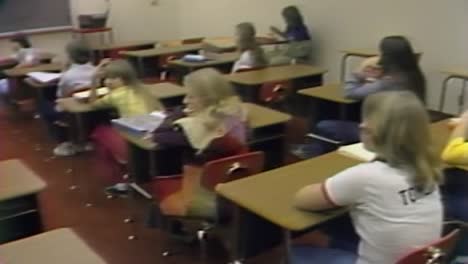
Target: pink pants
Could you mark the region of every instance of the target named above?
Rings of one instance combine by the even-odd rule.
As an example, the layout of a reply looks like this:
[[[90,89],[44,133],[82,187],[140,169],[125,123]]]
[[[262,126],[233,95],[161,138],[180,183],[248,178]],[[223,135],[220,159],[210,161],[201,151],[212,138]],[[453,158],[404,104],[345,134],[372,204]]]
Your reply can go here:
[[[95,144],[96,154],[96,169],[99,174],[108,181],[115,183],[124,181],[122,177],[125,173],[125,167],[128,161],[128,147],[126,142],[111,125],[100,125],[94,129],[91,137]]]

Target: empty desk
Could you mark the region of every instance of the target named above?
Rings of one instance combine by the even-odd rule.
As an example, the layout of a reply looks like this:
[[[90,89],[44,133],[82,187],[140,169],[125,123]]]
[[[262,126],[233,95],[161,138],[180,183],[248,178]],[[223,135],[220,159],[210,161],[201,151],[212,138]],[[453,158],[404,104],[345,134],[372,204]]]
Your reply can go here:
[[[150,49],[154,48],[156,41],[125,41],[123,42],[100,43],[98,44],[90,45],[90,50],[91,48],[93,54],[93,58],[96,63],[100,60],[104,58],[109,57],[113,58],[118,57],[120,52],[127,51],[133,51],[137,50]]]
[[[319,67],[308,65],[294,64],[292,65],[287,65],[271,67],[251,71],[234,73],[225,76],[226,78],[237,86],[241,95],[242,93],[247,101],[256,102],[260,102],[259,91],[261,85],[267,83],[281,81],[297,81],[301,79],[307,79],[306,87],[320,86],[322,83],[323,74],[327,72],[327,71]],[[304,88],[303,85],[292,85],[295,90],[302,88]],[[292,94],[296,94],[294,90]]]
[[[211,67],[216,68],[222,72],[228,73],[231,69],[234,62],[239,59],[239,53],[235,52],[230,53],[226,53],[206,54],[207,60],[197,62],[193,61],[187,61],[180,59],[173,60],[169,62],[169,66],[176,69],[179,75],[179,76],[183,76],[193,71],[203,68]]]
[[[106,262],[97,254],[74,232],[68,228],[61,228],[34,236],[5,244],[0,246],[0,262],[3,264],[30,264],[34,263],[43,264],[50,264],[54,263],[59,264],[105,264]]]
[[[45,189],[46,183],[22,162],[19,160],[9,160],[0,162],[0,243],[13,240],[40,232],[42,228],[42,226],[37,197],[40,192]]]

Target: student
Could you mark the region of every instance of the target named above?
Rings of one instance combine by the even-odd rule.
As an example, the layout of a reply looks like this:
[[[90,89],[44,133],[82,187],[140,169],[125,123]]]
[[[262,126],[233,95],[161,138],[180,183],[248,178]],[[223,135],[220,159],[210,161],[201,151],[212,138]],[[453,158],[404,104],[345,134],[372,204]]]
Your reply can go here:
[[[131,65],[125,60],[118,60],[114,61],[104,60],[96,70],[95,82],[91,92],[90,102],[88,106],[95,109],[115,108],[121,117],[127,117],[145,114],[158,110],[163,110],[163,107],[159,100],[150,94],[147,87],[142,84],[138,79],[135,71]],[[128,161],[128,153],[126,141],[114,130],[110,124],[101,124],[94,129],[91,136],[96,148],[97,156],[97,164],[101,170],[101,174],[109,180],[120,182],[122,176],[121,171]],[[96,84],[101,83],[102,78],[106,87],[110,89],[110,93],[101,98],[97,98],[96,93]]]
[[[13,36],[10,40],[14,54],[8,57],[8,59],[12,59],[17,63],[15,68],[19,68],[24,67],[33,66],[36,64],[40,63],[40,52],[33,48],[27,36],[20,34]],[[0,82],[0,94],[8,94],[9,90],[8,83],[8,79],[2,79]]]
[[[431,243],[440,237],[443,217],[443,212],[438,185],[442,180],[440,160],[430,146],[429,118],[420,99],[407,90],[398,92],[383,92],[366,97],[363,107],[363,120],[360,127],[362,141],[367,149],[376,153],[378,157],[373,161],[344,170],[320,184],[315,184],[302,188],[295,197],[295,205],[298,209],[316,211],[347,206],[354,227],[360,239],[358,252],[348,252],[337,249],[315,249],[300,245],[293,250],[293,263],[307,263],[311,260],[321,263],[393,264],[406,253],[418,247]]]
[[[237,47],[241,54],[240,59],[235,62],[232,69],[232,72],[236,72],[243,69],[258,68],[267,66],[268,63],[263,50],[257,43],[256,36],[256,32],[255,28],[252,23],[245,22],[237,25],[236,28],[236,32],[235,36]]]
[[[455,219],[463,221],[468,221],[468,176],[466,170],[456,169],[448,169],[446,172],[446,183],[443,188],[445,205],[447,217],[451,219]],[[452,165],[468,166],[468,110],[460,117],[460,121],[457,122],[449,141],[442,154],[442,160],[446,163]]]
[[[382,72],[373,77],[381,77],[371,82],[368,81],[368,75],[361,71],[353,74],[350,80],[346,81],[344,88],[346,97],[357,100],[361,100],[372,94],[383,91],[402,90],[407,90],[411,91],[419,97],[422,102],[425,102],[426,92],[426,84],[424,76],[418,64],[417,58],[409,41],[404,36],[387,36],[380,43],[380,59],[379,63]],[[341,142],[341,144],[351,144],[359,141],[359,131],[357,122],[334,120],[325,120],[319,122],[312,132],[326,138]],[[333,150],[330,144],[317,142],[309,145],[300,145],[293,148],[292,152],[298,156],[305,158],[321,154]],[[367,67],[361,67],[362,70]]]
[[[209,161],[240,154],[247,151],[246,142],[246,127],[247,113],[241,101],[234,91],[232,87],[220,73],[212,69],[203,69],[192,73],[185,78],[184,84],[189,90],[184,102],[185,106],[183,114],[173,115],[164,126],[158,129],[153,135],[154,141],[165,148],[184,147],[184,160],[183,179],[181,179],[181,188],[160,197],[160,203],[156,205],[150,221],[154,226],[159,226],[161,219],[161,215],[186,216],[191,215],[210,218],[215,216],[215,195],[200,186],[201,165]],[[170,182],[156,179],[155,186],[159,189],[165,189]]]
[[[270,28],[273,34],[275,34],[287,40],[290,43],[286,49],[275,52],[270,55],[272,58],[271,64],[284,64],[291,63],[292,61],[308,63],[310,60],[312,49],[310,41],[311,39],[308,29],[303,20],[303,18],[299,10],[296,6],[287,6],[282,11],[282,15],[286,25],[285,31],[282,31],[276,27],[272,26]]]
[[[62,98],[71,96],[73,92],[87,87],[91,87],[96,68],[91,63],[91,51],[84,43],[77,41],[72,41],[66,47],[66,52],[71,65],[64,71],[58,83],[55,98]],[[40,112],[41,116],[46,122],[51,132],[59,144],[53,151],[54,155],[59,156],[70,156],[75,154],[79,151],[87,149],[86,147],[78,146],[74,145],[72,142],[68,141],[67,132],[65,128],[61,123],[61,119],[63,119],[63,113],[58,110],[55,100],[42,102]]]

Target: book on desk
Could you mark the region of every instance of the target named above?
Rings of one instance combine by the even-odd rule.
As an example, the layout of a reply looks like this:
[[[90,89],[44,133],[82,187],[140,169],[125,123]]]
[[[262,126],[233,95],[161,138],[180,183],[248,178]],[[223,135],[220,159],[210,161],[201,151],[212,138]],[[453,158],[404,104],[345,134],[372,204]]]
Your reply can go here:
[[[362,142],[360,143],[359,143],[343,146],[339,148],[338,149],[338,153],[345,156],[362,161],[368,162],[373,160],[376,158],[376,154],[366,149],[365,148]]]
[[[155,131],[164,121],[166,117],[165,113],[160,111],[156,111],[149,114],[144,115],[140,115],[129,117],[124,117],[116,119],[111,120],[112,124],[119,129],[127,132],[134,136],[142,137],[148,133]]]
[[[77,92],[73,94],[73,98],[77,99],[78,100],[83,100],[87,99],[91,96],[91,92],[90,90],[86,90],[86,91]],[[101,97],[109,93],[110,92],[109,88],[105,87],[101,87],[101,88],[96,89],[96,93],[98,97]]]
[[[31,72],[27,74],[27,76],[40,83],[45,83],[43,84],[50,83],[57,81],[61,78],[62,74],[60,73],[41,72]]]

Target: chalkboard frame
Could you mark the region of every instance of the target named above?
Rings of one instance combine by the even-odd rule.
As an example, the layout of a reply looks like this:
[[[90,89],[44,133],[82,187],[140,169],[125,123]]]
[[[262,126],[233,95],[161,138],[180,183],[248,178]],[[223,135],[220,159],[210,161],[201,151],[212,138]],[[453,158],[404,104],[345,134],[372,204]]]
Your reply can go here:
[[[7,38],[20,32],[24,34],[32,35],[37,34],[49,33],[60,32],[68,32],[72,30],[73,28],[73,21],[71,9],[72,5],[71,0],[64,0],[68,3],[67,6],[68,10],[65,12],[68,14],[68,18],[67,25],[51,26],[35,28],[28,28],[20,29],[12,31],[4,32],[0,32],[0,39],[3,38]],[[33,1],[37,1],[39,0],[35,0]],[[11,0],[14,1],[16,0]]]

